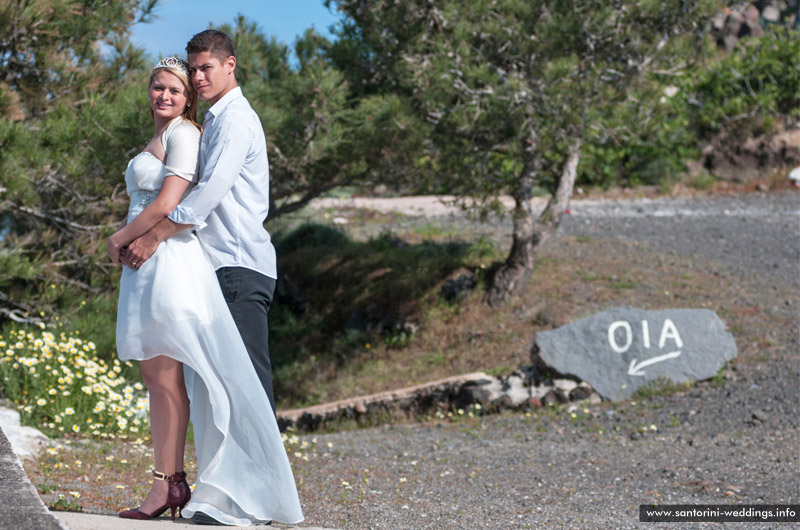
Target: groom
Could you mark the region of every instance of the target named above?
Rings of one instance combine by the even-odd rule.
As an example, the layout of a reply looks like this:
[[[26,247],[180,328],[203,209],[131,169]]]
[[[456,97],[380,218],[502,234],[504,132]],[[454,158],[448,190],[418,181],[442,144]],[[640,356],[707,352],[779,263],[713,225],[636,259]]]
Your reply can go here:
[[[229,36],[217,30],[207,30],[195,35],[186,46],[191,79],[199,97],[212,105],[205,114],[199,154],[199,183],[169,216],[129,246],[122,263],[135,269],[152,256],[160,243],[184,230],[193,228],[211,259],[224,296],[274,413],[275,409],[269,353],[267,315],[274,291],[277,276],[275,251],[268,233],[262,225],[268,214],[269,196],[269,169],[264,132],[260,121],[239,88],[235,76],[236,58],[233,42]]]

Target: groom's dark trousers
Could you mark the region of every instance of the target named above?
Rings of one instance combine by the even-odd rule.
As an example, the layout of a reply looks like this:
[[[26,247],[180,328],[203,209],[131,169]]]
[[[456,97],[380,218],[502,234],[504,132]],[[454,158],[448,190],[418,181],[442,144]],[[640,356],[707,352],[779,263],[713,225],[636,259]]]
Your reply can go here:
[[[275,413],[271,367],[268,343],[268,313],[275,289],[275,280],[250,269],[239,267],[224,267],[217,270],[216,274],[223,294],[252,362],[259,379],[268,397],[273,413]]]

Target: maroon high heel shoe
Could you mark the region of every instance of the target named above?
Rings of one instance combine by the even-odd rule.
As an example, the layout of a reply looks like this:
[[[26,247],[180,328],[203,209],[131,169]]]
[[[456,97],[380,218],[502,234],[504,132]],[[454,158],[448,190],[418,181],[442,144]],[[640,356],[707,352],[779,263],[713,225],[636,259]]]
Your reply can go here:
[[[119,517],[124,518],[142,520],[147,520],[156,518],[163,514],[169,507],[172,520],[174,520],[176,512],[180,513],[180,511],[188,502],[191,496],[191,491],[186,480],[186,472],[179,472],[167,477],[165,473],[153,470],[154,479],[167,481],[169,485],[168,488],[168,495],[166,503],[149,514],[143,512],[138,509],[128,510],[119,513]]]

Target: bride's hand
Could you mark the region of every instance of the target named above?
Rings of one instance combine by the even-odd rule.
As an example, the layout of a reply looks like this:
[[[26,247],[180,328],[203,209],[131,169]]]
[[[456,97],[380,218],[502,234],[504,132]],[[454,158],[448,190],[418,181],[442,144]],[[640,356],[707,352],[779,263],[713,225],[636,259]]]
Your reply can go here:
[[[159,242],[152,236],[152,232],[147,232],[142,236],[131,242],[126,248],[126,252],[122,264],[134,269],[138,269],[146,261],[153,255],[159,244]]]
[[[107,254],[116,265],[121,265],[120,255],[122,252],[124,247],[119,247],[114,241],[113,235],[107,242]]]

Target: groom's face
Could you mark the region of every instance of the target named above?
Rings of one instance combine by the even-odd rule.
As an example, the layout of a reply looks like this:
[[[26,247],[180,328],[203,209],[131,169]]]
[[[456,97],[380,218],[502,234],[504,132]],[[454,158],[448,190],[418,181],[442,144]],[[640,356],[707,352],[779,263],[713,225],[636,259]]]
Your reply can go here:
[[[191,79],[200,99],[207,101],[213,105],[235,85],[235,79],[233,78],[236,58],[232,57],[223,60],[207,51],[189,54],[188,60]]]

